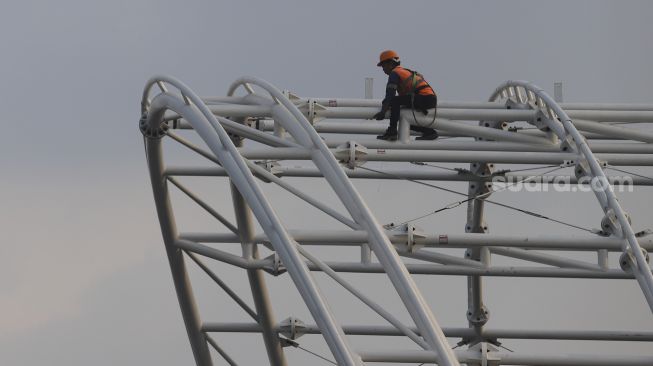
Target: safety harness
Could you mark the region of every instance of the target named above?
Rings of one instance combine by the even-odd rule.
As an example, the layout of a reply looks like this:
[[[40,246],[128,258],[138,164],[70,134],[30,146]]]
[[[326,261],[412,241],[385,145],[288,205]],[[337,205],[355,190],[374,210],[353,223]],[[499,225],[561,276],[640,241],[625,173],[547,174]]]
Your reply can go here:
[[[414,99],[416,94],[423,89],[430,88],[434,91],[434,90],[426,81],[421,74],[416,71],[404,68],[407,71],[411,72],[410,83],[411,84],[410,92],[406,93],[411,96],[411,109],[413,117],[415,122],[418,126],[423,127],[433,128],[435,125],[436,116],[437,112],[437,104],[434,110],[434,115],[432,121],[426,126],[422,126],[418,121],[416,117],[415,112]],[[425,84],[417,87],[417,85],[422,82]]]

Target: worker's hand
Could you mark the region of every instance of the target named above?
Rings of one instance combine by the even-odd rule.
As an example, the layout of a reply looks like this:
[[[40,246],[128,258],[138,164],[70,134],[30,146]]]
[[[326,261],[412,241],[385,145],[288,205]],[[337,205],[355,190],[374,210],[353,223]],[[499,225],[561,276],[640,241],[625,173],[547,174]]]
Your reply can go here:
[[[372,117],[377,120],[381,120],[385,119],[385,114],[387,114],[383,111],[381,111],[377,113]]]

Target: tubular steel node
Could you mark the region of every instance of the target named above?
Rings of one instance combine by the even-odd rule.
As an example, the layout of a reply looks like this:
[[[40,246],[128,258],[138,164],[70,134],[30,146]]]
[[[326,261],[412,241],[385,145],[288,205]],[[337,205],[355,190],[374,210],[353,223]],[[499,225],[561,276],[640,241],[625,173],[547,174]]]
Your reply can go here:
[[[260,333],[270,365],[287,365],[287,346],[303,349],[327,364],[362,365],[369,363],[463,365],[653,365],[653,356],[626,356],[535,354],[505,351],[500,342],[512,339],[531,339],[652,342],[653,332],[514,329],[486,328],[491,315],[483,300],[483,276],[603,279],[635,279],[653,312],[653,280],[648,254],[653,248],[649,230],[635,233],[613,190],[613,185],[653,185],[653,179],[619,167],[653,166],[653,133],[622,124],[653,122],[653,105],[595,104],[559,104],[532,83],[510,80],[497,88],[487,102],[441,102],[434,125],[442,138],[434,141],[410,140],[409,124],[431,125],[434,115],[402,111],[397,142],[380,141],[369,135],[381,134],[388,123],[368,120],[379,110],[380,100],[301,98],[254,77],[239,78],[230,87],[226,97],[201,98],[177,79],[161,76],[149,79],[143,94],[140,123],[158,216],[179,302],[196,365],[230,364],[235,366],[239,358],[217,344],[213,333]],[[491,194],[521,183],[554,184],[559,177],[579,188],[590,186],[603,212],[599,229],[589,229],[489,199]],[[351,179],[399,180],[462,195],[461,199],[406,222],[381,225],[352,184]],[[467,277],[467,327],[442,329],[412,277],[419,274]],[[205,272],[253,320],[248,322],[209,322],[200,315],[186,267],[188,262]],[[529,236],[489,234],[484,217],[485,204],[492,204],[585,231],[584,236],[544,234]],[[336,303],[311,272],[322,272],[390,324],[371,325],[341,324],[328,302]],[[303,220],[300,228],[279,217],[263,187],[273,187],[295,196],[340,224],[326,231],[322,222],[313,228]],[[189,198],[220,223],[216,232],[178,232],[172,194]],[[385,276],[397,297],[406,312],[388,311],[352,282],[346,273],[365,273]],[[290,278],[312,319],[284,313],[281,322],[276,316],[284,307],[273,306],[266,282],[277,277]],[[234,211],[223,215],[210,205],[208,198],[192,191],[184,181],[194,176],[229,182]],[[468,207],[464,233],[428,232],[414,225],[417,220],[464,204]],[[245,271],[250,285],[253,307],[227,284],[241,278],[221,278],[204,259],[212,259]],[[202,157],[203,167],[183,161],[179,166],[164,163],[164,140]],[[289,177],[315,178],[328,184],[336,200],[312,195],[291,184]],[[360,350],[353,336],[390,336],[411,341],[412,350],[395,342],[370,350]],[[331,354],[318,354],[299,344],[299,336],[321,334]],[[494,255],[530,262],[528,266],[498,266],[490,263]],[[436,185],[435,181],[464,182],[469,189],[463,193]],[[338,250],[338,261],[325,261],[317,245]],[[498,170],[495,164],[527,164],[528,168]],[[595,261],[577,259],[574,252],[595,253]],[[626,173],[627,182],[617,176],[606,176],[606,171]],[[431,169],[434,163],[469,163]],[[239,243],[242,255],[229,252]],[[528,172],[524,171],[547,168],[546,173]]]

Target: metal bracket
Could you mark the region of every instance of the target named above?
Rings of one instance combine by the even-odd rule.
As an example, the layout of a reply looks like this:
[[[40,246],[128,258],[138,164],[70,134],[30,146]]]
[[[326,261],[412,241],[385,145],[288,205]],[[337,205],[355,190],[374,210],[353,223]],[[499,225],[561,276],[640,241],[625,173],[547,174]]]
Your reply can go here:
[[[517,109],[524,110],[531,109],[531,106],[527,103],[522,103],[515,98],[517,97],[510,97],[505,99],[504,106],[505,104],[506,109]]]
[[[536,109],[537,111],[536,115],[534,119],[531,123],[536,126],[539,130],[547,132],[551,130],[548,126],[547,122],[550,123],[552,122],[559,123],[559,122],[551,120],[541,109]]]
[[[279,163],[275,161],[264,160],[262,161],[256,161],[254,162],[256,165],[261,167],[272,174],[278,177],[280,176],[282,171]],[[258,178],[267,183],[272,182],[264,176],[257,173],[253,171],[253,174]]]
[[[307,104],[308,106],[308,116],[307,116],[310,123],[313,124],[318,121],[324,118],[318,116],[318,112],[321,111],[326,110],[326,108],[320,104],[318,103],[313,99],[309,99]]]
[[[299,101],[301,101],[301,98],[297,95],[288,90],[283,90],[282,93],[287,98],[294,104],[295,104]]]
[[[489,318],[489,310],[483,305],[482,304],[480,311],[475,313],[470,311],[467,312],[466,315],[469,322],[475,326],[482,326],[486,324],[488,322]]]
[[[574,151],[578,151],[577,145],[575,140],[574,139],[571,135],[567,135],[563,141],[561,141],[560,146],[562,151],[569,152]]]
[[[475,196],[481,195],[485,195],[484,198],[489,196],[491,194],[492,190],[492,181],[479,181],[477,182],[470,182],[470,193],[472,193],[474,197]]]
[[[425,232],[422,231],[422,229],[415,226],[412,224],[408,223],[397,227],[392,230],[399,232],[393,236],[398,237],[405,238],[405,250],[410,253],[413,253],[418,250],[425,247],[424,240],[427,236]]]
[[[591,170],[589,164],[589,162],[585,159],[579,160],[581,161],[576,162],[574,172],[577,179],[580,179],[584,177],[591,176]],[[597,160],[598,164],[600,165],[602,169],[604,169],[608,167],[608,163],[603,161]]]
[[[277,253],[276,252],[265,258],[265,259],[271,261],[271,266],[267,266],[263,268],[266,272],[271,274],[275,276],[278,276],[285,273],[286,269]]]
[[[508,130],[508,123],[504,121],[480,121],[478,126],[484,127],[498,129],[504,130]]]
[[[323,119],[318,113],[327,109],[327,108],[320,104],[313,98],[309,98],[306,102],[304,102],[297,104],[298,109],[307,117],[307,119],[312,125],[317,122]]]
[[[577,162],[574,160],[564,160],[560,167],[564,168],[565,167],[570,167],[575,166]]]
[[[346,164],[350,169],[354,169],[354,168],[363,164],[367,161],[365,158],[368,153],[366,147],[353,141],[349,141],[342,145],[338,146],[336,150],[334,156],[338,159],[340,163]]]
[[[494,173],[494,164],[490,163],[471,163],[471,170],[468,172],[475,176],[482,179],[486,179],[492,177]],[[470,182],[469,188],[470,188],[469,193],[475,196],[482,194],[485,194],[492,191],[492,183],[491,179],[486,181]]]
[[[622,253],[620,257],[619,262],[620,266],[624,272],[631,274],[633,273],[633,268],[637,266],[636,260],[635,259],[630,248]],[[643,254],[647,264],[650,263],[650,258],[648,252],[642,248],[641,250]]]
[[[480,200],[487,198],[492,193],[493,183],[489,178],[491,178],[495,171],[495,167],[493,163],[479,163],[475,162],[470,164],[470,173],[479,178],[479,181],[470,181],[468,191],[468,195],[471,197],[475,197],[480,195],[484,195]],[[473,217],[468,214],[467,221],[465,225],[465,232],[488,233],[488,225],[481,215],[480,221],[475,223]],[[475,199],[469,202],[468,207],[471,207],[477,203]],[[472,212],[468,208],[468,213]]]
[[[263,121],[267,119],[266,117],[247,117],[243,122],[244,125],[257,130],[264,130],[264,125]]]
[[[295,348],[299,347],[299,343],[287,338],[279,337],[280,344],[282,348],[283,348],[291,346]]]
[[[478,352],[477,358],[472,358],[467,361],[467,365],[474,366],[499,366],[501,359],[494,353],[499,350],[488,342],[480,342],[469,348],[470,351],[474,351]]]
[[[305,323],[297,318],[293,317],[289,317],[280,323],[280,333],[289,339],[293,340],[297,339],[302,336],[306,333],[305,329],[306,329]]]
[[[148,113],[144,112],[141,117],[139,121],[139,128],[141,132],[146,138],[151,139],[160,139],[166,135],[166,131],[170,128],[166,123],[162,123],[156,128],[152,128],[147,121]]]
[[[619,223],[614,210],[611,208],[607,210],[607,211],[601,221],[601,230],[609,236],[617,233],[621,231],[621,226]],[[629,223],[631,223],[631,219],[629,213],[624,213]]]

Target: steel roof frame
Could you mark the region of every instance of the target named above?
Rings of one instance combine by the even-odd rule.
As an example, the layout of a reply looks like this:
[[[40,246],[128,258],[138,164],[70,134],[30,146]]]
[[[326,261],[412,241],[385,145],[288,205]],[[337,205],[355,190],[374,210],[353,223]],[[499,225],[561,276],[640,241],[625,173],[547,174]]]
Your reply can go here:
[[[653,105],[555,103],[544,91],[525,81],[509,81],[499,86],[486,103],[441,102],[435,128],[451,135],[472,137],[475,141],[410,142],[409,123],[424,125],[433,121],[433,116],[402,112],[398,143],[370,141],[365,146],[351,140],[325,139],[318,133],[374,134],[381,130],[380,123],[341,123],[332,119],[369,119],[376,112],[381,101],[365,99],[299,98],[257,78],[245,77],[234,81],[225,97],[201,98],[183,83],[171,77],[157,76],[149,80],[143,92],[140,127],[145,137],[146,152],[155,201],[180,307],[197,365],[212,365],[210,345],[232,366],[237,363],[209,336],[210,332],[261,332],[271,366],[288,364],[282,348],[303,334],[322,334],[338,365],[362,365],[366,362],[434,362],[440,365],[511,365],[553,365],[606,363],[602,357],[502,354],[491,345],[499,338],[651,341],[652,335],[615,331],[533,331],[484,329],[489,313],[483,304],[482,277],[487,276],[636,279],[648,304],[653,312],[653,278],[647,257],[653,242],[632,230],[628,217],[618,203],[611,184],[623,184],[615,177],[607,177],[603,170],[611,166],[653,166],[653,133],[626,128],[612,122],[641,123],[653,122]],[[573,239],[557,236],[526,237],[489,235],[483,215],[486,198],[494,191],[491,184],[496,164],[551,164],[575,170],[568,178],[573,185],[584,177],[602,183],[594,192],[604,212],[601,236]],[[388,230],[380,225],[352,184],[350,178],[468,181],[467,234],[425,234],[409,223]],[[413,280],[412,274],[442,274],[468,276],[468,328],[442,330]],[[254,323],[213,323],[201,321],[184,258],[190,258],[254,319]],[[349,231],[292,231],[281,222],[258,182],[272,182],[348,227]],[[324,272],[389,322],[393,327],[358,328],[340,324],[328,306],[328,301],[309,272]],[[415,325],[405,325],[341,276],[341,272],[386,273]],[[310,326],[292,318],[282,323],[276,322],[265,281],[266,274],[278,276],[287,271],[316,323]],[[168,187],[169,181],[227,228],[229,233],[178,233]],[[178,180],[182,176],[229,177],[236,220],[233,224]],[[425,174],[409,169],[395,170],[389,176],[360,168],[367,161],[437,162],[470,162],[470,170]],[[366,352],[353,350],[347,334],[407,336],[423,351]],[[254,310],[201,261],[201,256],[246,269],[255,305]],[[213,162],[205,168],[171,167],[164,162],[162,141],[166,136]],[[343,213],[285,181],[284,176],[314,177],[326,180],[347,211]],[[326,262],[307,251],[308,244],[361,248],[360,261]],[[501,267],[489,265],[491,255],[510,257],[547,266]],[[653,358],[644,356],[620,356],[609,360],[628,365],[651,365]],[[569,251],[597,251],[597,263],[568,258],[560,254]],[[207,148],[199,147],[171,131],[178,128],[194,130]],[[315,167],[283,167],[269,159],[310,160]],[[240,243],[242,256],[232,254],[209,243]],[[460,337],[470,346],[466,351],[453,351],[446,337]],[[530,181],[549,183],[545,175],[524,176],[504,171],[502,175]],[[619,270],[608,267],[608,252],[622,252]],[[464,259],[432,249],[467,248]],[[536,133],[509,125],[518,120],[536,126]],[[259,244],[274,252],[273,256],[260,259]],[[646,176],[634,176],[632,184],[651,185]],[[620,142],[587,142],[586,137],[624,140]],[[244,147],[243,140],[256,141],[266,147]],[[264,232],[256,234],[253,219],[257,220]],[[244,96],[233,96],[240,87],[248,93]],[[407,257],[428,263],[405,262]],[[480,120],[476,126],[462,121]],[[554,255],[539,250],[556,251]],[[372,261],[372,251],[379,262]]]

